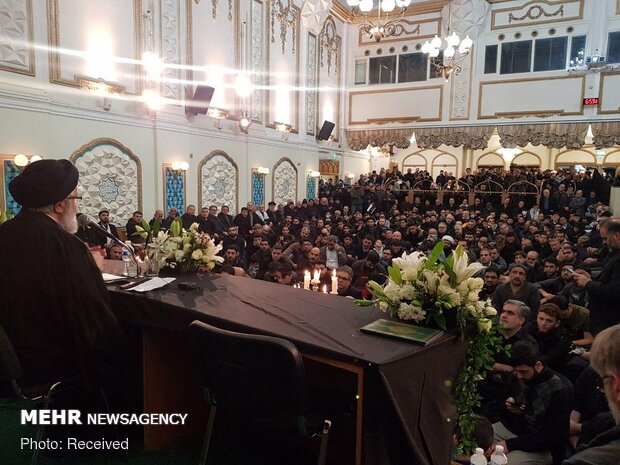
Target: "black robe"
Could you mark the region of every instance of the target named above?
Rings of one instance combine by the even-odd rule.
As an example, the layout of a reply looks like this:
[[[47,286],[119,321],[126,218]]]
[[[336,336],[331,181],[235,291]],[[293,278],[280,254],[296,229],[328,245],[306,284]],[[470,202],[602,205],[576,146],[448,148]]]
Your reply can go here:
[[[119,376],[122,361],[126,360],[124,338],[117,320],[111,310],[109,296],[100,272],[86,246],[76,237],[68,233],[50,217],[40,212],[22,211],[18,216],[0,226],[0,321],[15,349],[24,371],[23,385],[48,383],[82,373],[91,384],[103,386],[114,383]]]

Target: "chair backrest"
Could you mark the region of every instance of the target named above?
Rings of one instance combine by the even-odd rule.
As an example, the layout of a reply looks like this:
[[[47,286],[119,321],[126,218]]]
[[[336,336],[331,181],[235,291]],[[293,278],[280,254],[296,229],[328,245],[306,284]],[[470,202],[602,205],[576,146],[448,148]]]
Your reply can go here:
[[[16,381],[22,377],[22,370],[21,365],[12,344],[2,326],[0,324],[0,380],[16,386]]]
[[[202,360],[202,383],[218,405],[258,415],[280,414],[303,415],[305,408],[305,370],[301,354],[291,342],[280,338],[227,331],[199,321],[194,321],[190,326],[190,332],[195,346]]]

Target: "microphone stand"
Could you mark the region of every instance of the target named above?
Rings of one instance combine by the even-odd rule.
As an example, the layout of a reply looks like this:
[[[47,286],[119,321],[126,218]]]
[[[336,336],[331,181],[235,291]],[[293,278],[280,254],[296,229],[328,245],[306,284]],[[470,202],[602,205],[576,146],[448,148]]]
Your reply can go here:
[[[95,229],[104,232],[106,236],[110,238],[113,242],[129,252],[132,261],[136,266],[136,276],[127,276],[132,277],[139,278],[141,275],[141,268],[137,259],[134,251],[132,247],[127,246],[125,243],[115,236],[109,233],[101,227],[95,224],[98,227]]]
[[[87,227],[104,235],[109,238],[122,248],[128,251],[132,261],[136,266],[136,273],[135,278],[139,278],[141,274],[141,268],[134,251],[133,248],[128,246],[123,242],[115,236],[109,232],[101,226],[93,221],[88,215],[82,214],[78,214],[78,225],[82,227]],[[128,272],[129,275],[129,269]]]

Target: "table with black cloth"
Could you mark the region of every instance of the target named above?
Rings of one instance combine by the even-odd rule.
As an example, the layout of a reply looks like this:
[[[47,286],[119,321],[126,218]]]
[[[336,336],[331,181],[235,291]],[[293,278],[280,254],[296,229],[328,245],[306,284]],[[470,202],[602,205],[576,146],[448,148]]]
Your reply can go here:
[[[188,340],[188,325],[195,319],[229,330],[276,336],[292,341],[308,361],[324,363],[355,374],[358,398],[356,426],[355,463],[446,465],[449,461],[456,410],[451,398],[451,389],[467,346],[452,336],[445,336],[426,346],[362,333],[359,328],[386,315],[374,307],[359,307],[350,299],[245,278],[222,275],[180,276],[176,281],[160,289],[141,294],[110,286],[114,311],[120,320],[141,328],[144,332],[144,392],[145,412],[168,405],[162,398],[179,399],[173,394],[177,383],[172,377],[181,375],[182,369],[169,352]],[[200,290],[180,290],[176,284],[188,281],[196,281]],[[175,373],[149,375],[149,369],[162,370],[167,363]],[[163,360],[149,363],[150,351]]]

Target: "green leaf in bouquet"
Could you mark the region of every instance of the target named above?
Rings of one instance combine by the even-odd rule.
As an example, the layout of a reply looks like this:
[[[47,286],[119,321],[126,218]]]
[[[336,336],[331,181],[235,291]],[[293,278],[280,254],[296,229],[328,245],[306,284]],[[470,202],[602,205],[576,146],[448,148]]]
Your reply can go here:
[[[367,284],[370,289],[375,293],[380,295],[384,295],[383,288],[381,285],[376,282],[371,280]]]
[[[434,312],[432,315],[432,317],[435,322],[442,330],[446,330],[446,321],[445,317],[442,313]]]
[[[451,269],[453,268],[454,260],[454,254],[455,253],[451,254],[443,261],[445,268],[449,268]]]
[[[160,231],[161,227],[161,220],[157,219],[158,220],[154,220],[152,228],[152,235],[153,237],[157,237]]]
[[[426,262],[425,267],[427,269],[433,269],[437,263],[442,252],[443,251],[444,245],[443,241],[439,241],[435,246],[432,251],[431,255]]]
[[[375,302],[373,300],[357,299],[353,302],[357,305],[361,306],[366,307],[374,305]]]
[[[150,233],[151,229],[149,224],[144,218],[141,223],[141,227],[144,228],[142,229],[148,233]]]
[[[132,232],[132,236],[139,236],[145,239],[147,238],[148,234],[148,232],[141,226],[136,226],[136,230],[133,234]]]
[[[181,235],[182,228],[182,224],[180,220],[179,219],[175,219],[171,224],[170,228],[170,232],[173,237],[177,237]]]
[[[402,283],[401,269],[397,266],[389,266],[388,269],[389,276],[392,281],[399,285],[403,284]]]
[[[445,267],[444,270],[448,276],[449,278],[450,283],[453,287],[456,283],[456,278],[457,280],[456,274],[451,267]]]

